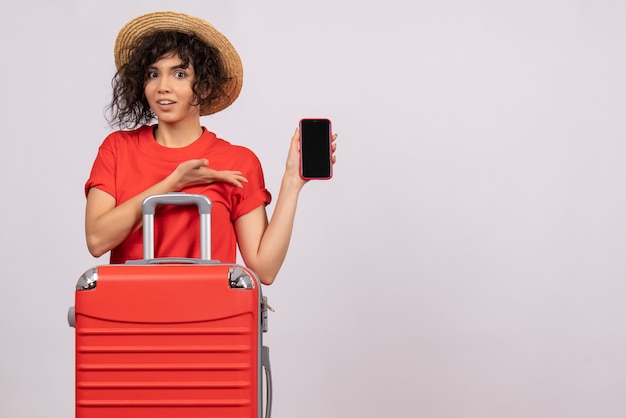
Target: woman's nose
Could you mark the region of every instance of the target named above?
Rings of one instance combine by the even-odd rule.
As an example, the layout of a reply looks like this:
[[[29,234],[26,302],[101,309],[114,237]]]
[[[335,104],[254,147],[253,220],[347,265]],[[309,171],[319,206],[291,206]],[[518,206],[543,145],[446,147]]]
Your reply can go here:
[[[167,77],[160,77],[159,80],[158,88],[158,92],[162,92],[163,93],[168,92],[170,91],[169,84]]]

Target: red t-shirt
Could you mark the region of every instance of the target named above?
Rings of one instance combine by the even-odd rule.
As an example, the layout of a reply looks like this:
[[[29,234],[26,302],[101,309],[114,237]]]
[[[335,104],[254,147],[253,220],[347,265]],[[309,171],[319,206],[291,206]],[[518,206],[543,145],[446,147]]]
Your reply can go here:
[[[203,128],[203,134],[191,144],[182,148],[167,148],[157,143],[153,135],[153,126],[144,126],[135,130],[113,132],[102,142],[85,187],[86,194],[92,186],[102,190],[114,197],[119,205],[167,177],[180,163],[188,160],[205,158],[209,160],[209,167],[216,170],[239,170],[248,180],[241,188],[222,182],[185,188],[182,192],[204,194],[213,201],[211,216],[211,258],[226,263],[234,263],[236,259],[236,236],[233,222],[243,215],[262,205],[270,204],[271,196],[265,187],[262,167],[256,155],[249,149],[231,144]],[[196,208],[187,206],[163,206],[157,208],[155,216],[155,257],[199,257],[199,216]],[[139,228],[128,236],[120,245],[111,250],[110,261],[114,265],[130,260],[143,258],[143,229]]]

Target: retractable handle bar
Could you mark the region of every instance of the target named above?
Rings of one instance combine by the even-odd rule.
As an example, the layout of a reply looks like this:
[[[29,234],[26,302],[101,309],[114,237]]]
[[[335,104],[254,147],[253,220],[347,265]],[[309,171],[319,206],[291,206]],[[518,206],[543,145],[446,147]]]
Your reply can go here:
[[[157,206],[166,205],[196,205],[200,216],[200,258],[204,260],[210,260],[211,254],[211,234],[210,230],[212,202],[207,196],[199,194],[191,194],[180,192],[171,193],[148,196],[143,202],[142,206],[143,220],[143,256],[145,260],[154,259],[154,217]]]

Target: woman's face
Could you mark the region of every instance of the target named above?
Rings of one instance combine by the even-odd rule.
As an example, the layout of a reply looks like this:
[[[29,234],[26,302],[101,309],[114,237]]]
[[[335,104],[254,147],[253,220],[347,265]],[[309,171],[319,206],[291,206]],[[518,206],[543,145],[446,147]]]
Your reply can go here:
[[[182,60],[174,53],[162,57],[148,68],[144,89],[145,96],[152,110],[160,123],[174,124],[185,121],[198,119],[200,110],[198,105],[194,105],[195,99],[192,88],[194,77],[194,70],[191,64],[186,68],[183,67]]]

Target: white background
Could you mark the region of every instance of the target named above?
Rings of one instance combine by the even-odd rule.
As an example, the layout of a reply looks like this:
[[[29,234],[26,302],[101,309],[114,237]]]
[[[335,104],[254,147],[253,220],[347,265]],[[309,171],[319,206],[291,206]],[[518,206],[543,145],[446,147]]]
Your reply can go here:
[[[78,276],[89,267],[108,262],[108,257],[93,259],[87,252],[83,236],[84,184],[99,145],[109,131],[102,113],[110,98],[114,41],[120,26],[141,13],[172,8],[205,18],[226,34],[240,52],[245,68],[244,90],[234,106],[202,122],[224,139],[253,148],[264,165],[268,187],[276,198],[291,135],[300,117],[330,117],[339,136],[334,179],[308,184],[302,193],[289,257],[274,285],[264,290],[274,308],[266,341],[271,346],[275,386],[274,418],[344,417],[527,418],[626,417],[626,226],[625,219],[626,3],[620,0],[288,1],[57,1],[10,2],[2,6],[0,93],[2,203],[0,207],[0,416],[4,418],[65,418],[74,416],[74,335],[65,318]]]

